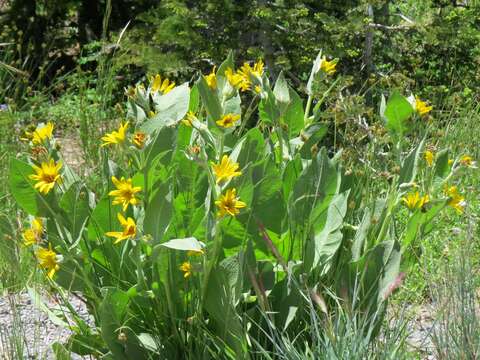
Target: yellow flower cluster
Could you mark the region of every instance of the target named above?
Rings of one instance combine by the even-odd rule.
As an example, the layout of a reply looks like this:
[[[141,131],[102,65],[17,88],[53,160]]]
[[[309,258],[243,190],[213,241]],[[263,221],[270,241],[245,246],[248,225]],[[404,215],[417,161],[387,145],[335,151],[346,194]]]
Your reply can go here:
[[[163,95],[167,94],[169,92],[175,87],[175,83],[170,81],[168,78],[164,78],[162,82],[162,80],[161,75],[157,74],[153,77],[151,77],[150,82],[151,93],[160,93]]]
[[[432,111],[433,107],[432,106],[428,106],[426,102],[422,101],[419,97],[415,97],[415,109],[417,113],[421,116],[425,115]]]
[[[25,230],[22,234],[22,236],[24,241],[24,245],[28,247],[29,246],[35,245],[40,243],[42,234],[43,232],[43,222],[41,218],[39,218],[35,217],[32,221],[31,226],[30,228]]]
[[[414,211],[421,208],[430,201],[429,196],[427,195],[423,195],[423,196],[417,191],[416,191],[406,195],[406,196],[402,198],[403,203],[412,211]]]
[[[458,190],[457,186],[451,186],[445,185],[444,191],[447,196],[449,197],[448,204],[450,206],[456,210],[459,214],[462,214],[464,210],[466,204],[465,199],[458,191]]]
[[[225,72],[225,76],[231,85],[232,86],[244,92],[245,91],[252,89],[252,82],[260,83],[264,72],[264,64],[262,60],[258,60],[252,67],[249,63],[244,63],[236,73],[229,67]],[[255,88],[255,92],[259,92],[257,88]]]

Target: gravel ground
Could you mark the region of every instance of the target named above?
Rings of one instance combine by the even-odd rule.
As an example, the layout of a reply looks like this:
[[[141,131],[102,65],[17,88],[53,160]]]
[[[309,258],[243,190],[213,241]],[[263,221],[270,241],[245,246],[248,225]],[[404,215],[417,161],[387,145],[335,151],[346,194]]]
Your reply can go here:
[[[65,343],[71,333],[69,330],[55,324],[44,311],[40,310],[34,303],[28,293],[22,292],[23,293],[0,297],[0,359],[16,360],[19,359],[55,359],[50,347],[56,342]],[[88,315],[83,303],[76,298],[72,297],[69,301],[82,318],[87,319]],[[59,308],[58,303],[52,298],[43,297],[43,301],[50,310],[54,311]],[[82,359],[82,357],[72,356],[72,359]],[[12,342],[12,339],[16,339],[17,343],[15,346]]]

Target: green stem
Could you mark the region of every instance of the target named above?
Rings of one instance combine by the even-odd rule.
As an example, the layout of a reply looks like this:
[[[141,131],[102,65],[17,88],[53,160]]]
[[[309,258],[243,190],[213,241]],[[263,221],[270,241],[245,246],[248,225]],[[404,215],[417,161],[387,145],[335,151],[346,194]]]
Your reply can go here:
[[[307,124],[311,107],[313,99],[312,95],[309,95],[306,106],[304,116],[304,124]]]

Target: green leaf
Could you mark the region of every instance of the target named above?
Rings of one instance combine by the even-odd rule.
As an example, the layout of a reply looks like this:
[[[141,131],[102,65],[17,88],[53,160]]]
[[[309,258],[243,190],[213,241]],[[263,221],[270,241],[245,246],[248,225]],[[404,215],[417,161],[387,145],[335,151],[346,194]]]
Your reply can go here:
[[[97,204],[92,213],[88,225],[88,238],[93,241],[104,237],[106,232],[111,231],[116,228],[116,217],[121,208],[119,206],[115,206],[111,205],[111,200],[109,196],[104,196]]]
[[[289,90],[289,96],[291,100],[284,114],[283,119],[285,123],[288,127],[288,135],[289,139],[293,138],[293,137],[298,135],[304,126],[304,115],[303,102],[299,95],[291,88]]]
[[[209,314],[216,335],[224,341],[235,351],[237,358],[244,358],[246,351],[247,344],[246,343],[245,332],[242,326],[241,320],[235,309],[236,292],[232,288],[231,284],[236,282],[238,278],[238,271],[230,271],[226,267],[238,266],[235,262],[229,261],[220,264],[212,270],[207,289],[205,293],[204,305],[206,310]]]
[[[34,174],[33,168],[28,164],[13,157],[10,162],[9,179],[9,184],[10,190],[18,205],[24,209],[28,213],[35,216],[40,216],[48,214],[45,199],[34,189],[32,180],[29,179],[29,175]],[[53,191],[51,191],[49,197],[51,198]]]
[[[352,261],[358,261],[363,254],[365,241],[367,240],[368,233],[371,226],[371,212],[369,208],[366,208],[361,222],[359,225],[354,237],[352,245]]]
[[[276,100],[277,106],[281,108],[280,113],[283,113],[290,102],[291,100],[290,98],[289,87],[284,75],[283,71],[281,71],[277,79],[273,92],[274,95]]]
[[[165,247],[172,249],[186,251],[202,251],[203,247],[202,243],[197,240],[196,238],[192,237],[187,237],[189,238],[177,239],[173,239],[163,243],[159,245]]]
[[[200,96],[202,100],[202,104],[204,105],[208,115],[211,122],[215,122],[221,118],[223,114],[223,110],[219,99],[217,95],[208,85],[205,80],[201,75],[196,84],[198,88]]]
[[[166,126],[171,126],[175,124],[185,117],[186,114],[189,109],[190,94],[190,90],[188,83],[184,83],[164,95],[160,95],[154,99],[155,105],[156,115],[154,118],[150,119],[143,124],[141,128],[146,133],[151,134],[156,130]]]
[[[199,110],[200,102],[200,97],[198,88],[196,84],[194,84],[190,91],[190,98],[188,111],[195,113]]]
[[[302,133],[304,139],[306,139],[300,150],[300,154],[303,159],[310,159],[313,157],[312,148],[313,146],[318,144],[323,138],[326,135],[328,128],[325,124],[319,124],[315,123],[307,127]]]
[[[162,184],[151,198],[145,211],[144,228],[144,232],[151,235],[156,243],[161,242],[164,236],[167,231],[172,219],[173,208],[172,204],[173,200],[169,182]]]
[[[418,165],[422,152],[425,140],[425,137],[418,145],[415,149],[413,149],[405,159],[402,164],[400,171],[399,180],[399,185],[406,183],[411,183],[415,180],[418,169]]]
[[[389,130],[394,133],[398,135],[402,135],[407,129],[407,121],[409,117],[413,114],[414,110],[412,106],[406,98],[397,92],[393,92],[393,93],[389,98],[385,109],[384,116],[386,121],[386,125]]]
[[[56,360],[71,360],[71,355],[69,351],[60,343],[58,342],[56,342],[52,344],[52,349],[54,353],[55,357]]]
[[[99,311],[101,334],[109,349],[115,357],[115,359],[122,360],[129,360],[125,353],[124,345],[118,340],[119,330],[126,319],[129,300],[129,295],[125,292],[115,288],[103,288],[104,294],[103,300],[100,305]]]
[[[448,175],[451,171],[451,165],[449,165],[449,153],[448,149],[444,149],[437,154],[435,166],[435,182],[439,183],[443,181]]]
[[[88,198],[88,190],[84,187],[73,184],[63,195],[60,201],[60,207],[64,210],[69,223],[69,229],[73,240],[78,239],[83,230],[90,213]]]
[[[296,224],[303,224],[310,219],[311,213],[314,207],[319,207],[318,203],[327,206],[332,196],[336,194],[340,185],[338,172],[335,165],[329,160],[325,150],[323,147],[314,159],[312,159],[304,169],[296,181],[292,191],[288,200],[289,208],[289,215]]]
[[[313,229],[313,238],[309,239],[306,245],[306,250],[305,261],[307,269],[320,267],[323,274],[330,268],[330,263],[340,247],[343,239],[343,235],[341,231],[343,224],[343,220],[346,214],[349,191],[334,196],[328,207],[326,219],[324,226],[321,225],[322,221],[318,221],[318,217],[312,219]]]

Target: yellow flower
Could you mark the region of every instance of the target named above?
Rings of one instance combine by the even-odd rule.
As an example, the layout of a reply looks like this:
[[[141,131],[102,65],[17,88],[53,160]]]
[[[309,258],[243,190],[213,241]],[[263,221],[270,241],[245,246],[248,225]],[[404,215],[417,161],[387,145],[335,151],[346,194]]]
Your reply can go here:
[[[239,167],[238,163],[234,162],[226,155],[224,155],[220,163],[212,165],[213,171],[216,177],[216,183],[218,184],[223,180],[227,181],[234,177],[239,176],[243,173],[241,171],[237,171]]]
[[[444,190],[446,194],[449,198],[448,205],[455,209],[459,214],[463,213],[465,205],[466,205],[465,200],[465,199],[458,191],[458,190],[457,186],[451,186],[445,185],[445,189]]]
[[[415,97],[415,109],[419,115],[423,116],[424,115],[430,112],[433,108],[432,106],[427,106],[427,103],[423,101],[418,97]]]
[[[23,232],[22,235],[24,241],[24,245],[27,246],[31,246],[40,242],[42,233],[43,233],[43,223],[41,218],[39,218],[35,217],[32,221],[31,227]]]
[[[133,137],[132,141],[134,144],[138,149],[142,149],[144,147],[146,138],[146,134],[142,132],[136,132]]]
[[[225,128],[228,128],[234,126],[236,122],[240,119],[240,115],[236,114],[231,114],[231,113],[223,116],[220,120],[216,121],[216,124]]]
[[[187,278],[192,275],[193,269],[193,268],[190,262],[185,262],[180,265],[179,269],[184,272],[184,278]]]
[[[336,71],[337,60],[335,59],[331,61],[328,61],[324,55],[321,60],[320,66],[320,70],[321,70],[328,75],[333,75]]]
[[[42,162],[40,167],[33,165],[33,169],[34,169],[36,173],[29,176],[30,179],[37,181],[33,188],[40,190],[38,191],[44,194],[48,194],[53,188],[56,183],[61,183],[62,180],[59,171],[62,166],[61,162],[55,164],[54,160],[50,158],[49,162]]]
[[[238,86],[242,91],[250,90],[252,83],[252,78],[257,78],[258,82],[260,80],[263,74],[264,70],[264,64],[262,60],[259,60],[254,64],[253,69],[248,63],[244,63],[241,67],[237,72],[237,77],[238,75],[240,79]]]
[[[115,186],[118,190],[113,190],[109,192],[109,196],[115,197],[113,201],[113,205],[122,204],[123,208],[125,212],[129,204],[133,205],[137,205],[139,201],[135,196],[135,194],[141,191],[141,187],[136,186],[135,188],[132,184],[132,179],[126,179],[123,177],[119,180],[114,176],[111,177],[112,181]]]
[[[216,66],[214,66],[210,74],[209,74],[204,77],[209,87],[213,90],[215,90],[217,86],[217,81],[215,72],[216,68]]]
[[[148,117],[151,118],[152,118],[157,114],[153,111],[149,111],[148,113]]]
[[[227,79],[231,86],[238,89],[239,87],[243,91],[249,90],[247,86],[246,90],[244,87],[246,85],[242,83],[243,79],[242,75],[237,74],[239,73],[234,73],[234,72],[231,68],[227,68],[226,72],[225,70],[225,75]]]
[[[155,93],[160,91],[162,94],[166,94],[169,92],[175,87],[175,83],[166,78],[162,81],[161,77],[158,73],[156,76],[151,78],[151,90],[154,94]]]
[[[193,120],[197,118],[196,117],[195,115],[192,111],[188,111],[184,118],[181,121],[185,126],[192,127]]]
[[[476,167],[476,161],[474,161],[472,157],[468,155],[464,155],[460,158],[459,163],[462,165],[467,167],[474,168]]]
[[[120,144],[124,142],[126,137],[126,132],[129,125],[129,124],[128,120],[125,124],[120,124],[118,131],[111,131],[113,132],[107,134],[100,139],[105,142],[101,145],[103,147],[109,145],[116,144]]]
[[[452,159],[448,159],[448,165],[451,166],[454,162],[454,160]]]
[[[428,150],[426,152],[425,150],[424,157],[426,162],[429,167],[431,167],[433,165],[434,159],[434,155],[432,151]]]
[[[407,194],[407,196],[402,198],[402,200],[407,207],[411,210],[414,211],[414,210],[422,208],[425,204],[429,202],[429,196],[427,195],[421,196],[419,192],[417,190],[416,192]]]
[[[236,197],[236,189],[233,188],[226,191],[225,195],[221,195],[220,199],[214,202],[220,208],[217,214],[219,217],[223,216],[227,214],[232,216],[236,216],[239,212],[239,209],[246,207],[246,205],[244,202],[240,201],[238,197]]]
[[[129,216],[126,220],[125,218],[121,213],[117,213],[117,217],[120,223],[123,228],[123,231],[119,232],[108,232],[107,231],[106,236],[117,238],[116,239],[113,244],[116,244],[124,240],[130,239],[135,237],[136,235],[136,225],[135,221],[131,218]]]
[[[46,248],[39,248],[36,253],[37,258],[39,262],[40,267],[46,270],[48,278],[52,279],[56,272],[60,268],[58,264],[57,255],[52,249],[51,244],[50,244],[48,249]]]
[[[43,127],[37,127],[35,131],[31,134],[33,144],[38,145],[42,144],[46,141],[44,140],[49,140],[52,138],[53,134],[54,125],[50,122],[46,123],[48,124],[41,126]]]

